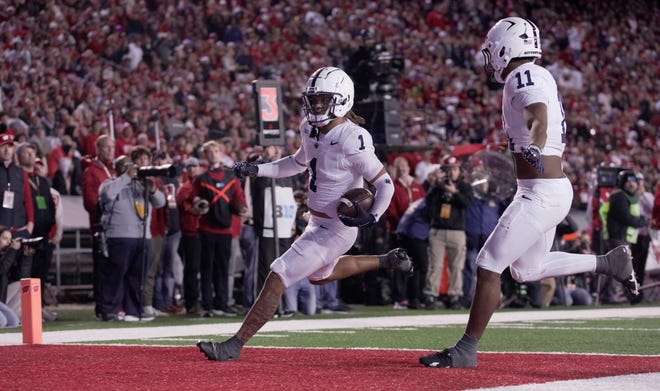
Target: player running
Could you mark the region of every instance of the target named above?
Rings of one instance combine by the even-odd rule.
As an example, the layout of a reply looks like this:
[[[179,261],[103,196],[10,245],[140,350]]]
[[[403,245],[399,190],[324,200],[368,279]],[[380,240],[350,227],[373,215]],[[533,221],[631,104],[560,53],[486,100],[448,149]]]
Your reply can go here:
[[[301,146],[294,154],[271,163],[255,165],[247,162],[237,163],[234,168],[237,177],[254,176],[280,178],[296,175],[309,170],[308,201],[311,217],[304,232],[285,253],[271,264],[271,270],[257,299],[235,335],[222,343],[204,341],[196,344],[209,360],[237,360],[243,345],[274,315],[285,288],[306,277],[314,284],[322,284],[379,268],[395,269],[410,273],[412,269],[412,262],[403,249],[395,249],[383,255],[341,256],[354,245],[359,228],[372,225],[382,216],[389,204],[394,191],[393,184],[386,170],[375,154],[371,135],[359,125],[365,121],[351,111],[354,99],[354,88],[352,80],[344,71],[333,67],[324,67],[315,71],[308,80],[303,97],[303,107],[305,115],[300,127]],[[375,200],[369,213],[354,202],[359,212],[356,217],[338,216],[336,210],[341,195],[350,189],[364,186],[365,177],[376,189]]]
[[[419,359],[420,363],[428,367],[477,367],[477,344],[500,301],[500,274],[508,266],[514,279],[521,282],[588,272],[594,272],[612,276],[637,295],[638,285],[633,272],[630,251],[626,246],[617,247],[605,255],[585,255],[550,251],[556,227],[569,212],[573,198],[572,185],[563,172],[561,159],[564,151],[566,126],[565,117],[555,81],[548,71],[534,62],[542,55],[539,30],[531,21],[517,17],[508,17],[497,22],[488,33],[482,48],[486,71],[499,82],[504,84],[502,112],[504,126],[517,177],[517,191],[512,202],[505,211],[477,257],[477,286],[464,336],[454,346]]]

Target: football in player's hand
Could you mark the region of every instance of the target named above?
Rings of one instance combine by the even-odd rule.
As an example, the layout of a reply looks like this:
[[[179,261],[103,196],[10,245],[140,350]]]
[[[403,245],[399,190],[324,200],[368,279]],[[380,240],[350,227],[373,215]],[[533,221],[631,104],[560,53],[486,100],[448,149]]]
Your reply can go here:
[[[338,214],[353,217],[357,216],[357,210],[352,202],[356,201],[366,212],[370,211],[374,201],[374,195],[367,188],[355,188],[348,191],[341,196],[337,208]]]

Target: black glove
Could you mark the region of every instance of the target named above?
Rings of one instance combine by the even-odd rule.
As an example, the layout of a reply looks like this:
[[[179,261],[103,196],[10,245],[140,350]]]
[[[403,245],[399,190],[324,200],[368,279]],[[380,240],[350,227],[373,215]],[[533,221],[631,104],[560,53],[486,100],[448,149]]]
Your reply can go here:
[[[239,179],[243,179],[247,176],[256,177],[258,173],[258,168],[255,164],[247,162],[239,162],[234,164],[233,169],[235,174]]]
[[[528,162],[529,164],[542,173],[544,172],[544,168],[541,157],[541,151],[539,147],[535,144],[531,144],[527,147],[521,147],[522,156],[524,160]]]
[[[356,227],[363,228],[368,227],[376,223],[375,215],[369,213],[361,207],[357,201],[353,201],[353,205],[356,207],[357,213],[355,217],[350,217],[345,215],[339,214],[338,217],[344,225],[351,227]]]

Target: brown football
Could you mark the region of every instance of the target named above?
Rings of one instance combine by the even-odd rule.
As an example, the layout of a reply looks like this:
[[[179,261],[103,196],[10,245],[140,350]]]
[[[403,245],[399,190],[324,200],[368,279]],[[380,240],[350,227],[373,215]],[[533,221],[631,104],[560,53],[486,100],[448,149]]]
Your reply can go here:
[[[356,217],[357,211],[353,203],[355,200],[365,211],[370,211],[374,201],[374,195],[367,188],[355,188],[348,191],[341,196],[337,208],[338,215],[340,214],[351,217]]]

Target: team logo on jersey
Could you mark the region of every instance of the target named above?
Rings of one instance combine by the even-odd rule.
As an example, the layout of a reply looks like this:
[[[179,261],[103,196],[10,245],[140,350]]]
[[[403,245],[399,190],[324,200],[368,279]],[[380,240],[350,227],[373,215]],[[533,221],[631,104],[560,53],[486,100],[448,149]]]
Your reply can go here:
[[[224,188],[226,184],[225,182],[217,182],[216,184],[216,188]]]

